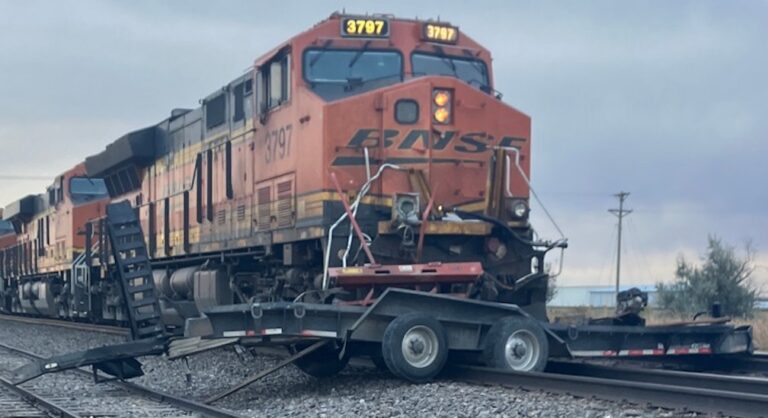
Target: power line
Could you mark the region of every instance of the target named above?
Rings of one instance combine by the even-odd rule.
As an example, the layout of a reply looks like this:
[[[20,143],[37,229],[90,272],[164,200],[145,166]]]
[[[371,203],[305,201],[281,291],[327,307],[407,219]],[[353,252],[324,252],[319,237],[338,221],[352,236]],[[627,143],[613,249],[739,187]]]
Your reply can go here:
[[[0,174],[0,181],[6,180],[11,181],[16,181],[18,180],[25,181],[52,180],[55,176],[43,176],[21,175],[10,175]]]
[[[623,191],[613,195],[619,199],[619,209],[609,209],[608,211],[618,217],[618,228],[617,251],[617,256],[616,279],[615,288],[616,296],[618,297],[620,282],[621,260],[622,229],[623,218],[633,212],[632,210],[624,209],[624,202],[631,193]]]

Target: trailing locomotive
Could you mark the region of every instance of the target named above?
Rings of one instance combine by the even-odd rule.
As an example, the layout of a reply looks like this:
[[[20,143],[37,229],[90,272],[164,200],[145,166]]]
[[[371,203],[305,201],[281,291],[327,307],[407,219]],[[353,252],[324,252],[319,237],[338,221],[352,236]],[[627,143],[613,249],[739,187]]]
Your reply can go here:
[[[332,16],[257,59],[252,69],[204,98],[197,109],[175,109],[162,122],[124,135],[58,178],[45,196],[27,196],[6,208],[4,219],[12,223],[17,241],[0,249],[3,310],[57,317],[123,321],[103,223],[104,206],[110,201],[129,200],[138,211],[167,323],[178,323],[210,306],[260,300],[360,301],[379,294],[391,283],[371,281],[340,286],[329,279],[327,268],[381,264],[422,264],[446,262],[481,262],[484,273],[479,280],[403,283],[398,286],[518,304],[534,316],[544,320],[548,276],[543,270],[543,249],[535,242],[529,221],[530,117],[503,103],[494,88],[490,51],[448,23],[399,19],[389,16]],[[346,201],[362,231],[356,235],[345,215]]]

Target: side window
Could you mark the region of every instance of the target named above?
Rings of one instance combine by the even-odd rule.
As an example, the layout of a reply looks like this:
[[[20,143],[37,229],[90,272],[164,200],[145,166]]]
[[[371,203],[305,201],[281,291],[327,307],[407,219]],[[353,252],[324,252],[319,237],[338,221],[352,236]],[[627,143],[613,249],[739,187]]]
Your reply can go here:
[[[226,191],[226,195],[228,199],[232,199],[234,196],[234,192],[232,178],[232,145],[229,140],[225,145],[225,169]]]
[[[290,55],[289,51],[283,51],[277,55],[270,61],[261,66],[259,72],[260,87],[259,92],[260,113],[264,114],[268,111],[286,102],[290,99]]]
[[[207,165],[206,166],[207,170],[206,183],[206,189],[207,194],[206,199],[206,217],[208,221],[213,221],[213,167],[214,163],[213,158],[213,152],[210,148],[206,154]]]
[[[47,189],[48,195],[48,200],[49,206],[54,206],[61,202],[63,198],[63,194],[64,180],[63,176],[60,176],[54,183],[54,184]]]
[[[203,221],[203,182],[202,175],[203,177],[202,157],[202,153],[198,153],[196,160],[195,170],[196,184],[196,219],[198,224],[201,224]]]
[[[205,102],[206,129],[211,129],[223,124],[226,120],[226,95],[223,93]]]
[[[48,188],[48,200],[49,206],[54,206],[56,203],[56,191],[55,187],[52,186]]]
[[[233,122],[237,122],[249,118],[252,107],[250,103],[253,92],[253,83],[251,79],[247,80],[234,86],[234,103]]]

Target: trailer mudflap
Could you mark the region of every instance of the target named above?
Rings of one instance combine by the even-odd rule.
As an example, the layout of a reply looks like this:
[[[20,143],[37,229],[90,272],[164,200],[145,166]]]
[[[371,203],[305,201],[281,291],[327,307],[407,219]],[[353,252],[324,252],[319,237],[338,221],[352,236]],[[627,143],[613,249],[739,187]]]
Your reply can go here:
[[[165,353],[167,340],[159,338],[138,340],[54,356],[45,359],[35,360],[12,371],[11,381],[17,385],[43,375],[86,366],[93,366],[94,371],[99,370],[119,379],[127,379],[143,375],[141,364],[136,358],[141,356],[158,355]]]

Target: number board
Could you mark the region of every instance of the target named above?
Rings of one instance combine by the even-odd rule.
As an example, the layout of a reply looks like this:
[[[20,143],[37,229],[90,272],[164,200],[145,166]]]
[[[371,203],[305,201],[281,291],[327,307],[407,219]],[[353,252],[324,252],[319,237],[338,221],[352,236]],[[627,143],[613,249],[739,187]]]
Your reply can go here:
[[[423,39],[429,41],[445,43],[457,43],[459,32],[458,28],[447,24],[431,23],[424,23],[422,33]]]
[[[341,35],[345,37],[368,37],[385,38],[389,36],[389,22],[387,19],[375,18],[353,17],[349,17],[341,19]]]

